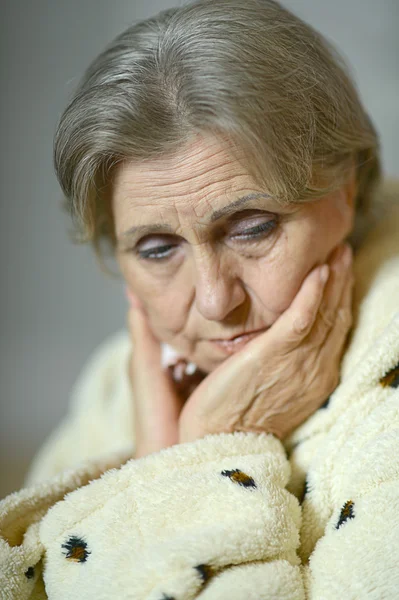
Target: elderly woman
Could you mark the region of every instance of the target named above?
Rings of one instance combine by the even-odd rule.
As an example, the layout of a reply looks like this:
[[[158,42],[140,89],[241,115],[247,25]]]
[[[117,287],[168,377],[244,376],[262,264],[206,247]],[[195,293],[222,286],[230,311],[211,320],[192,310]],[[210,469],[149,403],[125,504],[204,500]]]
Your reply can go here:
[[[119,333],[96,352],[77,382],[69,415],[37,455],[24,489],[2,501],[0,522],[3,598],[188,600],[307,599],[398,599],[399,529],[399,241],[398,184],[381,181],[377,136],[341,59],[320,34],[272,0],[200,0],[129,27],[91,64],[61,119],[55,139],[55,168],[81,241],[91,241],[99,257],[111,249],[125,281],[129,303],[129,331]]]

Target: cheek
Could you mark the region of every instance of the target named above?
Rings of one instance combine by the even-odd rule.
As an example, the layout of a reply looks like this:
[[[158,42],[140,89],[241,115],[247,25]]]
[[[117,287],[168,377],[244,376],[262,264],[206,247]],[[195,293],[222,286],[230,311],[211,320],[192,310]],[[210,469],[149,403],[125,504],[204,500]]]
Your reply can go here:
[[[188,318],[190,291],[180,278],[174,278],[172,283],[148,275],[140,268],[136,268],[132,263],[134,261],[124,260],[119,262],[122,274],[128,286],[137,296],[141,302],[148,316],[151,327],[155,335],[160,339],[164,341],[170,341],[171,337],[175,335],[183,329]]]
[[[291,303],[298,291],[306,274],[307,264],[301,264],[298,260],[296,263],[288,261],[280,266],[275,266],[265,265],[263,269],[261,264],[257,270],[257,274],[253,279],[253,284],[251,288],[262,307],[272,314],[276,318],[289,307]]]
[[[158,290],[157,295],[153,294],[146,297],[144,304],[151,325],[154,333],[161,341],[169,342],[184,329],[188,318],[188,312],[185,305],[183,294],[172,290]]]
[[[332,250],[342,240],[342,233],[337,223],[333,221],[334,215],[330,215],[329,226],[320,218],[305,218],[298,222],[287,223],[271,255],[259,260],[247,274],[246,283],[252,291],[261,307],[272,314],[276,318],[289,307],[309,272],[318,265],[324,263]]]
[[[275,319],[289,307],[300,288],[305,277],[317,261],[317,257],[313,251],[315,247],[308,232],[303,228],[299,237],[297,227],[287,226],[282,234],[274,250],[273,255],[260,259],[248,274],[246,281],[247,285],[252,291],[256,298],[258,304],[269,313]]]

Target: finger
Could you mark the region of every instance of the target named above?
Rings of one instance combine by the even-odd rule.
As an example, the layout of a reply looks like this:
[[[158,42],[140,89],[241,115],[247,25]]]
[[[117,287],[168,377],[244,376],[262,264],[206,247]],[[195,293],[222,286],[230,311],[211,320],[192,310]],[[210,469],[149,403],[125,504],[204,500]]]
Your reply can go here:
[[[279,350],[290,350],[300,343],[308,334],[314,324],[323,295],[323,291],[329,276],[329,265],[323,265],[312,270],[304,280],[300,289],[289,307],[277,320],[270,329],[264,335],[269,334],[268,340],[271,344],[271,336]],[[247,346],[255,342],[262,344],[262,335],[250,342]]]
[[[175,408],[181,404],[175,402],[182,399],[176,395],[179,387],[174,380],[173,367],[164,367],[162,363],[162,352],[161,343],[153,334],[144,310],[136,309],[130,309],[128,316],[128,321],[132,339],[133,351],[130,360],[130,374],[132,385],[138,392],[137,402],[146,404],[147,408],[162,405],[162,412],[166,411],[168,403]]]
[[[149,325],[148,320],[143,310],[131,307],[128,313],[128,325],[133,347],[134,361],[138,367],[147,368],[154,370],[160,369],[161,361],[161,346],[159,340],[156,339]]]
[[[146,414],[152,411],[161,412],[167,410],[167,405],[176,405],[176,399],[173,390],[173,380],[170,371],[162,367],[161,358],[161,345],[152,332],[144,311],[131,308],[128,314],[129,329],[131,334],[133,350],[129,359],[129,373],[136,409]]]
[[[324,342],[319,349],[319,361],[329,365],[329,369],[325,373],[329,376],[329,380],[325,382],[328,387],[324,395],[329,396],[333,393],[340,382],[340,374],[341,370],[340,366],[342,358],[346,350],[350,338],[348,335],[351,329],[352,321],[352,308],[353,276],[347,280],[343,294],[340,308],[338,308],[334,325],[329,332]],[[316,411],[324,401],[321,397],[319,402],[315,406]]]
[[[352,303],[354,278],[352,272],[349,277],[346,278],[344,289],[340,300],[340,304],[336,312],[336,317],[333,326],[329,332],[322,347],[322,351],[330,356],[332,360],[335,358],[341,358],[345,345],[348,340],[348,334],[351,328],[353,322],[352,313]]]
[[[148,320],[143,305],[131,289],[126,286],[125,290],[130,306],[128,313],[128,326],[133,348],[141,349],[137,354],[138,360],[149,361],[149,366],[154,366],[160,364],[161,350],[161,345],[154,335],[149,325]]]
[[[133,349],[130,359],[129,370],[130,381],[134,404],[136,451],[136,457],[144,455],[176,443],[178,439],[178,421],[183,402],[175,388],[172,376],[171,370],[162,365],[161,343],[154,335],[149,324],[147,316],[144,311],[136,308],[131,308],[128,314],[128,324],[132,339]]]
[[[143,309],[143,307],[139,299],[135,293],[127,286],[125,286],[125,291],[126,297],[129,303],[132,308],[136,308]]]
[[[292,350],[299,345],[310,331],[316,318],[322,297],[324,288],[329,277],[329,265],[323,265],[315,268],[306,276],[297,294],[288,309],[282,313],[269,330],[252,340],[239,352],[227,360],[242,359],[245,363],[254,361],[257,357],[263,357],[265,345],[269,348],[273,348],[274,352],[280,352],[284,354]]]
[[[352,253],[351,247],[347,244],[342,244],[335,249],[330,264],[330,275],[329,280],[325,288],[319,311],[319,324],[323,324],[322,331],[323,338],[327,332],[333,325],[336,313],[340,304],[342,295],[347,281],[351,275]]]

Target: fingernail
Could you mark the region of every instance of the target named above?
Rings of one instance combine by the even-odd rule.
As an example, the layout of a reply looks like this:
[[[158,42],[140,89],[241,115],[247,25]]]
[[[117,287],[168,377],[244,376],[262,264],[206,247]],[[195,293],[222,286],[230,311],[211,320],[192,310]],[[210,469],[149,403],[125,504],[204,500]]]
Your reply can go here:
[[[323,265],[323,266],[320,270],[319,274],[320,276],[320,280],[324,283],[326,283],[329,277],[329,266],[327,265]]]

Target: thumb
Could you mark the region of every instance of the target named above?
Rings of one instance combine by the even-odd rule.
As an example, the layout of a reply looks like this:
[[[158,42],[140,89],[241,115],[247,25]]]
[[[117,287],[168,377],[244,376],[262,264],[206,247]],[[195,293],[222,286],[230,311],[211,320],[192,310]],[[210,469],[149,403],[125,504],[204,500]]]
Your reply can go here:
[[[135,352],[135,361],[141,369],[146,366],[155,372],[157,369],[160,370],[161,362],[161,343],[154,335],[149,325],[148,320],[143,305],[134,293],[126,285],[125,292],[130,305],[128,316],[128,326],[133,348],[133,352]]]
[[[312,328],[316,318],[329,272],[328,268],[317,266],[305,278],[291,304],[278,318],[268,330],[249,342],[243,350],[243,355],[253,360],[254,357],[264,357],[265,348],[271,350],[285,353],[291,351],[299,345],[308,334]]]
[[[175,389],[170,370],[161,365],[161,343],[153,334],[144,310],[131,307],[128,314],[128,321],[133,347],[129,362],[129,375],[133,397],[135,416],[136,458],[172,445],[178,442],[178,420],[182,404],[180,397]]]
[[[270,332],[281,349],[290,351],[300,343],[309,333],[315,322],[323,295],[324,289],[329,276],[329,269],[328,265],[322,265],[315,268],[306,276],[299,290],[288,309],[280,316],[271,328]]]
[[[157,370],[161,370],[161,343],[154,335],[149,325],[147,317],[142,309],[131,306],[128,313],[128,325],[135,358],[134,362],[138,369],[147,368],[153,375]]]
[[[177,363],[172,364],[167,367],[163,365],[162,343],[154,336],[150,326],[143,307],[140,301],[130,289],[126,286],[126,295],[130,304],[130,310],[128,316],[128,321],[133,350],[136,348],[134,364],[135,370],[140,372],[139,377],[145,377],[145,373],[149,374],[150,379],[157,378],[163,379],[163,386],[168,390],[172,391],[174,396],[179,398],[179,400],[185,400],[190,392],[199,382],[199,372],[195,371],[194,377],[186,375],[187,360],[179,359]],[[204,375],[201,372],[201,381]]]

